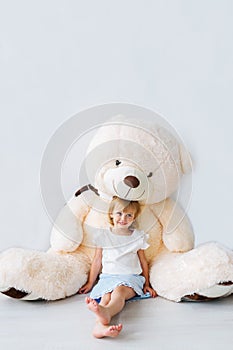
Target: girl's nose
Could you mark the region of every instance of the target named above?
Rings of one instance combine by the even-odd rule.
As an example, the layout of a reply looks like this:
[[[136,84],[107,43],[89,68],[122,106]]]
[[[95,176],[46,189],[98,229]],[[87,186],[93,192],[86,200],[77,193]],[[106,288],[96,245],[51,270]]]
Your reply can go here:
[[[125,214],[123,214],[121,218],[122,221],[127,221],[127,215]]]

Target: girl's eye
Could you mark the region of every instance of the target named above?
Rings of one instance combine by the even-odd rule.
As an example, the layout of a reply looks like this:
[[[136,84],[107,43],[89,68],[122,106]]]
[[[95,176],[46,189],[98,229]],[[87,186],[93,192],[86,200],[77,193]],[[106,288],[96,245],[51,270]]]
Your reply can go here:
[[[116,215],[121,216],[123,214],[120,212],[116,212]]]
[[[132,216],[132,214],[127,214],[127,217],[131,218]]]
[[[121,161],[118,160],[117,159],[115,163],[117,167],[118,166],[121,164]]]

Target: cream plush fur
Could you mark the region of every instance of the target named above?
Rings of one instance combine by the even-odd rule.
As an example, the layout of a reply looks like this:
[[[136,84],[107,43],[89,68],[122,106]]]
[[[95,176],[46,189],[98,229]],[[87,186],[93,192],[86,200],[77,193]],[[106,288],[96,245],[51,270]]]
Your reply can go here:
[[[64,298],[77,293],[78,289],[86,282],[93,255],[93,241],[98,228],[108,226],[107,212],[110,198],[114,196],[139,201],[143,209],[137,223],[138,227],[149,233],[149,241],[150,247],[145,251],[150,267],[150,277],[152,286],[160,296],[175,301],[179,301],[185,296],[195,294],[212,297],[219,297],[229,295],[232,291],[232,285],[219,285],[219,283],[233,281],[233,253],[229,250],[216,243],[207,243],[194,249],[194,237],[192,227],[186,214],[178,204],[179,197],[174,201],[170,196],[179,188],[181,177],[191,171],[191,161],[188,153],[180,141],[170,131],[152,123],[128,120],[123,117],[119,117],[101,126],[88,147],[86,158],[86,176],[88,180],[98,191],[101,196],[90,190],[73,197],[61,211],[54,225],[51,235],[51,247],[48,252],[29,251],[13,248],[2,253],[0,257],[0,281],[1,291],[8,291],[11,287],[29,294],[21,299],[39,299],[54,300]],[[131,187],[123,181],[128,176],[138,179],[137,185]]]

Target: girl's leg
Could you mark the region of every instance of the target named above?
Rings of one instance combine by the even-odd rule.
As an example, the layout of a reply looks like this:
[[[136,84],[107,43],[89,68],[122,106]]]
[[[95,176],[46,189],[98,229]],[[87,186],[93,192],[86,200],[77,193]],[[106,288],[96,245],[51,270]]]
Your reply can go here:
[[[96,324],[93,331],[93,335],[97,338],[110,337],[116,337],[120,332],[122,328],[122,324],[115,325],[109,326],[109,323],[112,317],[121,311],[125,305],[125,301],[131,298],[136,295],[136,294],[132,288],[124,286],[118,286],[112,293],[108,293],[104,295],[99,305],[95,300],[88,298],[85,299],[88,304],[89,309],[93,311],[97,315],[97,319]]]
[[[111,298],[111,292],[110,292],[108,293],[107,293],[103,295],[99,304],[99,305],[104,306],[108,306],[106,305],[110,302]]]
[[[111,294],[111,298],[107,305],[105,306],[98,304],[95,300],[88,298],[86,298],[86,303],[88,304],[88,308],[96,314],[100,322],[104,325],[108,325],[110,322],[112,317],[118,313],[122,310],[125,304],[125,301],[131,298],[136,295],[136,294],[132,288],[124,286],[119,286],[115,288],[115,289]]]
[[[104,325],[100,322],[98,318],[97,318],[95,326],[93,330],[93,335],[97,338],[110,337],[114,337],[118,336],[122,328],[122,324],[115,325],[109,326],[111,325]],[[111,299],[111,293],[106,293],[101,299],[99,305],[104,306],[102,307],[107,306]],[[86,303],[88,304],[93,302],[93,299],[87,297],[86,299]]]
[[[111,320],[111,318],[122,310],[125,304],[125,301],[135,296],[136,295],[135,291],[131,288],[126,286],[118,286],[111,294],[111,299],[105,308],[109,312],[110,318]]]
[[[100,300],[99,305],[104,306],[106,306],[109,302],[111,298],[111,292],[109,293],[104,294],[101,298],[101,302]],[[90,302],[95,302],[95,300],[89,297],[87,297],[85,298],[86,304],[92,303]],[[96,303],[97,305],[97,302]]]

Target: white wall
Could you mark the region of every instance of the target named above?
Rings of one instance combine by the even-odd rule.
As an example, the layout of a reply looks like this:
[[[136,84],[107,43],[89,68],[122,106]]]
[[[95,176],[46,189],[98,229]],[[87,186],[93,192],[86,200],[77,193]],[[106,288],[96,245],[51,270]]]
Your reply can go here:
[[[15,246],[39,249],[48,248],[51,224],[44,211],[40,196],[39,172],[42,156],[49,139],[60,125],[71,116],[84,109],[97,104],[116,102],[126,102],[144,106],[158,111],[174,126],[190,150],[194,161],[194,177],[192,201],[188,213],[194,226],[197,243],[215,239],[233,248],[233,213],[232,184],[233,174],[232,99],[233,77],[233,24],[232,20],[233,4],[232,0],[169,0],[141,1],[133,0],[65,1],[57,0],[25,1],[8,0],[2,4],[0,15],[0,109],[1,125],[0,130],[1,156],[0,191],[1,195],[0,250]]]

